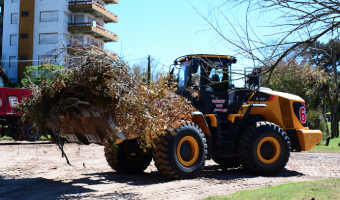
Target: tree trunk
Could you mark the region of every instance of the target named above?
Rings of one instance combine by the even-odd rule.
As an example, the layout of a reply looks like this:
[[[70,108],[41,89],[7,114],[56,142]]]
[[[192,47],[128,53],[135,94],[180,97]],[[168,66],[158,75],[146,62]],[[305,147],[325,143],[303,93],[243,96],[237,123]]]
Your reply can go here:
[[[322,117],[324,121],[324,122],[326,125],[325,129],[326,127],[326,134],[324,134],[328,136],[329,135],[329,131],[326,115],[326,103],[327,102],[323,101],[323,106],[322,113],[323,117]]]
[[[337,128],[336,125],[336,107],[333,103],[330,105],[331,115],[331,138],[333,139],[336,135]]]
[[[336,99],[334,103],[335,107],[334,105],[335,109],[335,114],[334,112],[335,116],[335,137],[339,137],[339,112],[338,103],[337,98],[338,100],[337,96],[339,95],[336,95]]]
[[[335,106],[331,98],[331,96],[328,90],[326,89],[321,90],[326,94],[327,100],[329,104],[331,113],[331,138],[334,138],[336,134],[335,135],[336,131],[335,123],[336,119]]]

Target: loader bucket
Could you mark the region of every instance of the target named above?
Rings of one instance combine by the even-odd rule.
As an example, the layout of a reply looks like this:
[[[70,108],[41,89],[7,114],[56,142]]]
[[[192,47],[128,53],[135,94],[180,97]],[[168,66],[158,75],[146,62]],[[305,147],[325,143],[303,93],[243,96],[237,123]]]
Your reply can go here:
[[[86,144],[95,143],[100,144],[104,144],[104,139],[107,135],[107,134],[111,132],[116,128],[116,124],[114,120],[114,116],[108,113],[102,108],[91,107],[88,109],[83,109],[80,115],[70,118],[63,116],[59,116],[60,131],[60,135],[65,138],[70,142],[75,143]],[[125,135],[118,131],[117,136],[121,139],[125,139]]]

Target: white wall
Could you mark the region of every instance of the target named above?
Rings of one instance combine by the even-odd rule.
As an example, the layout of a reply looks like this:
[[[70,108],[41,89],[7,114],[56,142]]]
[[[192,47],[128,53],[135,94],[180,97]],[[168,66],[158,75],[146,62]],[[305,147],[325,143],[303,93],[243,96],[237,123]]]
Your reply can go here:
[[[68,23],[65,23],[68,21],[66,15],[64,14],[65,12],[72,15],[72,23],[74,23],[74,15],[84,15],[84,22],[88,22],[88,18],[89,16],[93,18],[97,21],[103,24],[103,20],[98,18],[90,14],[86,13],[82,13],[78,12],[74,13],[68,10],[68,6],[69,4],[67,0],[36,0],[35,5],[35,15],[34,19],[35,23],[34,34],[34,44],[33,49],[34,47],[33,59],[37,61],[39,56],[47,54],[54,55],[61,53],[61,51],[52,51],[58,48],[62,48],[62,43],[66,44],[70,43],[67,41],[74,39],[74,36],[80,36],[80,35],[84,36],[84,42],[86,42],[85,38],[86,38],[84,34],[78,33],[73,34],[68,32]],[[59,21],[55,22],[40,22],[40,11],[53,11],[55,10],[59,10]],[[58,33],[58,44],[39,44],[39,33]],[[71,57],[65,51],[59,58],[62,56],[66,56]],[[64,61],[60,59],[59,64],[63,65]],[[94,39],[103,43],[105,42],[101,39]],[[38,61],[33,64],[38,65],[42,62]],[[89,35],[85,35],[93,38],[95,37]]]
[[[16,34],[18,39],[19,37],[19,21],[20,1],[16,3],[12,3],[12,0],[5,0],[4,2],[4,6],[3,27],[3,39],[2,44],[3,42],[2,50],[3,54],[2,56],[2,60],[9,60],[10,55],[11,56],[15,56],[18,61],[18,46],[10,46],[10,35],[12,35]],[[4,67],[5,71],[12,82],[16,82],[17,80],[17,63],[13,63],[14,65],[13,67],[9,68],[9,62],[4,62]],[[13,13],[18,13],[18,19],[17,24],[11,24],[11,14]]]
[[[61,52],[52,51],[59,47],[65,39],[62,35],[68,34],[68,27],[67,23],[64,23],[64,17],[65,19],[64,11],[70,13],[68,10],[68,0],[36,0],[35,3],[34,29],[33,44],[33,59],[38,60],[39,56],[47,54],[54,55],[58,54]],[[57,10],[59,11],[59,20],[54,22],[40,22],[40,11],[55,11]],[[58,33],[58,43],[54,44],[39,44],[39,37],[40,33]],[[38,65],[42,62],[38,61],[32,64]]]

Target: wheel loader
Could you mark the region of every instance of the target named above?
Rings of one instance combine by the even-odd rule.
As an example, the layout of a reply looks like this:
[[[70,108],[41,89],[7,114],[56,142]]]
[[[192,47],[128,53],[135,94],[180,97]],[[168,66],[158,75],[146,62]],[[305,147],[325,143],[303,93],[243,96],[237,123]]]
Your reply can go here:
[[[187,121],[175,129],[174,133],[166,132],[166,134],[154,140],[155,147],[150,152],[144,153],[139,147],[136,139],[128,139],[118,131],[115,143],[118,147],[115,152],[111,152],[111,144],[104,146],[105,154],[108,164],[116,171],[122,173],[139,173],[145,170],[153,159],[159,172],[168,178],[175,179],[184,179],[195,178],[202,172],[206,160],[211,159],[223,167],[242,167],[251,173],[268,176],[278,174],[286,165],[290,156],[290,152],[308,151],[322,140],[322,132],[318,130],[310,130],[308,127],[305,101],[297,95],[274,91],[260,87],[259,75],[261,69],[254,69],[249,74],[245,74],[245,80],[244,87],[238,88],[234,86],[232,66],[237,61],[235,57],[223,55],[194,54],[180,57],[173,62],[178,71],[178,75],[170,80],[177,82],[177,94],[187,98],[197,110],[193,115],[192,122]],[[60,118],[60,134],[70,142],[74,142],[86,144],[93,143],[104,144],[104,138],[108,131],[116,126],[111,115],[99,108],[86,111],[77,119]]]

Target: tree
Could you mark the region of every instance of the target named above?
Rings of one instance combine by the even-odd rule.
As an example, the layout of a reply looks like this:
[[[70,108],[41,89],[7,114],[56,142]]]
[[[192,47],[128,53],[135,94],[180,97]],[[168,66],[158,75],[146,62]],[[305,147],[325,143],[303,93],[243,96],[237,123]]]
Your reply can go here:
[[[303,1],[295,0],[268,0],[264,1],[260,0],[225,0],[223,3],[213,8],[208,16],[201,15],[208,23],[217,34],[234,47],[234,50],[238,52],[242,57],[253,60],[254,66],[263,66],[264,69],[261,75],[267,74],[267,82],[269,82],[273,72],[287,56],[294,56],[296,57],[318,45],[318,40],[324,40],[329,41],[329,44],[335,44],[339,40],[340,14],[340,2],[336,1],[308,0]],[[270,16],[272,21],[268,22],[266,28],[272,28],[276,30],[271,35],[267,34],[266,39],[270,36],[276,38],[273,43],[264,42],[263,37],[257,35],[254,29],[261,17],[266,17],[266,21]],[[331,102],[330,107],[337,99],[337,95],[333,98],[331,94],[333,90],[337,94],[338,88],[332,80],[328,78],[326,80],[319,82],[320,88],[325,91],[328,101]],[[246,8],[244,13],[245,19],[245,23],[236,22],[236,24],[232,21],[230,17],[235,10],[239,11],[242,6]],[[331,61],[330,59],[339,53],[338,49],[332,48],[332,56],[321,56],[322,59],[313,59],[319,64],[329,68]],[[224,31],[225,27],[230,27],[231,34]],[[332,119],[332,128],[336,123]],[[337,109],[331,112],[337,114]],[[222,15],[222,21],[218,19]],[[275,14],[276,17],[271,17]],[[324,52],[326,50],[321,48]]]
[[[133,64],[130,70],[130,74],[136,79],[145,83],[147,83],[148,75],[148,59],[146,58],[138,62]],[[150,61],[151,67],[151,74],[152,80],[157,80],[159,76],[157,75],[162,74],[161,71],[157,70],[159,71],[155,70],[158,68],[159,64],[159,62],[152,57],[151,58],[151,63]]]
[[[47,83],[51,83],[55,81],[55,76],[56,72],[61,70],[65,68],[64,66],[59,65],[47,64],[43,64],[45,65],[34,66],[30,66],[26,67],[26,69],[24,73],[25,79],[24,77],[21,81],[22,86],[30,88],[33,84],[34,85],[39,88],[41,88],[43,84]]]
[[[253,60],[256,65],[266,66],[268,70],[266,73],[271,73],[281,60],[295,51],[304,51],[320,39],[332,41],[337,39],[339,35],[340,19],[340,2],[315,0],[308,0],[304,1],[294,0],[268,0],[264,1],[260,0],[225,0],[222,4],[215,6],[211,11],[209,16],[205,16],[200,14],[208,23],[217,34],[234,47],[234,50],[244,57]],[[267,17],[265,20],[268,20],[268,13],[273,14],[272,12],[279,16],[267,23],[267,27],[275,29],[271,35],[265,36],[266,40],[269,36],[276,38],[274,43],[265,42],[262,37],[256,34],[254,24],[255,26],[262,16]],[[239,21],[233,22],[230,17],[235,10],[239,10],[241,6],[246,7],[245,18],[245,23],[240,23]],[[225,33],[225,27],[229,28],[231,32]],[[222,16],[222,20],[218,19]]]
[[[303,59],[311,65],[318,66],[320,66],[331,72],[333,71],[333,59],[336,58],[336,62],[339,63],[340,61],[340,42],[338,38],[334,40],[328,41],[327,43],[323,43],[319,41],[316,41],[313,45],[308,47],[307,50],[301,52],[300,54]]]

